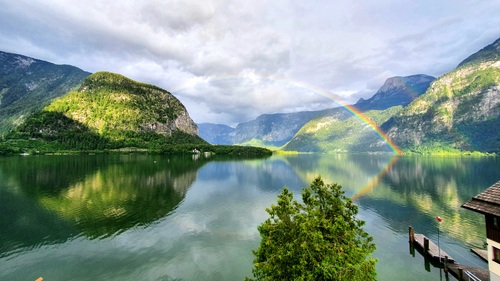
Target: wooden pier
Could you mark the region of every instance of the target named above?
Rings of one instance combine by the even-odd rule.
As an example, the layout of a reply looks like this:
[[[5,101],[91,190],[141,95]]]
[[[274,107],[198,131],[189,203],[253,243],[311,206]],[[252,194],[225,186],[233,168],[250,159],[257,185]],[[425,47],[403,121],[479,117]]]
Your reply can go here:
[[[413,229],[410,225],[409,230],[409,237],[410,247],[417,247],[426,259],[426,268],[431,265],[427,260],[431,261],[435,267],[443,268],[446,274],[451,273],[451,275],[460,280],[490,281],[489,270],[485,269],[466,266],[455,263],[455,260],[426,237],[422,234],[415,234]],[[484,254],[484,251],[475,250],[474,253],[478,254]]]
[[[423,253],[428,256],[431,260],[436,261],[441,264],[446,262],[449,263],[453,263],[455,262],[453,258],[443,250],[441,249],[425,236],[422,234],[415,234],[413,229],[411,226],[409,229],[409,239],[411,244],[422,249]]]
[[[446,269],[458,280],[489,281],[490,279],[490,275],[489,270],[481,268],[478,268],[472,267],[456,264],[450,264]]]

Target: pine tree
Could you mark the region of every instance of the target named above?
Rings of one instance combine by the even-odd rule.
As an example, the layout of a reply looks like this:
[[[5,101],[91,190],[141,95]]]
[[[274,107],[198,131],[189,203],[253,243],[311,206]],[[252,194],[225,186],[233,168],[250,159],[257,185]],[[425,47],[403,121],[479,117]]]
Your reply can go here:
[[[255,280],[376,280],[375,259],[370,256],[375,249],[373,239],[362,228],[364,221],[356,219],[358,208],[350,199],[345,196],[341,186],[337,184],[325,184],[321,177],[317,177],[302,193],[302,204],[293,199],[293,194],[285,187],[282,193],[278,196],[277,205],[273,205],[266,210],[270,216],[263,224],[258,227],[261,237],[260,247],[252,253],[255,255],[253,273]]]

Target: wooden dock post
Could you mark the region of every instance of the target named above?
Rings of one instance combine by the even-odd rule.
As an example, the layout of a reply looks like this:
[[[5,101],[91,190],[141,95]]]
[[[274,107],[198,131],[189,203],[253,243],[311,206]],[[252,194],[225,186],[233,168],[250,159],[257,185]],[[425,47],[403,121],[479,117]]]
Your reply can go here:
[[[446,274],[448,271],[448,257],[446,254],[445,259],[444,270]]]
[[[463,280],[463,269],[462,267],[458,267],[458,271],[459,279],[458,277],[459,281]]]
[[[409,243],[410,241],[413,245],[414,241],[415,243],[414,230],[412,226],[409,226]]]
[[[429,248],[429,239],[426,237],[424,237],[424,251],[427,255],[428,254]]]

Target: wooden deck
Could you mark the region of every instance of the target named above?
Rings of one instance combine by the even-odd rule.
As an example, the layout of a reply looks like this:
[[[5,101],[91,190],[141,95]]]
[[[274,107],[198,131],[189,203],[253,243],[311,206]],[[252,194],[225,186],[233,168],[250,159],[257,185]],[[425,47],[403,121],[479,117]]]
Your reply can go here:
[[[447,256],[448,262],[449,263],[453,263],[455,262],[453,258],[447,253],[442,249],[438,249],[440,248],[425,236],[422,234],[414,234],[414,244],[424,250],[424,251],[428,256],[430,258],[443,264]],[[428,248],[426,252],[426,244],[425,240],[427,239],[428,241]]]
[[[486,250],[474,248],[471,248],[471,252],[472,252],[485,261],[488,262],[488,255]]]
[[[409,230],[409,240],[411,247],[419,248],[420,253],[425,256],[426,260],[429,259],[434,267],[444,268],[447,275],[449,273],[459,280],[490,281],[489,270],[487,269],[471,267],[455,263],[455,260],[444,251],[422,234],[415,234],[413,229],[410,225]],[[478,249],[470,250],[479,255],[487,255],[486,251]]]
[[[489,281],[490,279],[490,274],[488,269],[478,268],[466,266],[458,264],[449,264],[448,267],[448,272],[458,280]]]

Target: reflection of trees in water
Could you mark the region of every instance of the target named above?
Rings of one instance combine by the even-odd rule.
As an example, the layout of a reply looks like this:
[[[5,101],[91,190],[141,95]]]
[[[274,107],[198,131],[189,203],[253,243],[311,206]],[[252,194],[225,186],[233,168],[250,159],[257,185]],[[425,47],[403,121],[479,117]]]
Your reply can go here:
[[[462,204],[497,181],[500,164],[500,158],[446,157],[400,157],[391,163],[391,156],[387,155],[298,155],[285,157],[286,161],[292,166],[296,173],[307,182],[319,174],[324,178],[325,182],[336,182],[343,186],[348,196],[359,195],[358,204],[362,207],[373,209],[389,224],[391,228],[401,233],[406,233],[409,224],[421,229],[432,223],[436,215],[441,215],[445,221],[441,226],[443,231],[461,241],[471,244],[481,244],[484,237],[484,220],[475,213],[460,208]],[[375,183],[367,193],[360,195],[360,191],[371,182]]]
[[[348,195],[351,196],[360,190],[364,187],[385,168],[392,159],[392,155],[369,155],[367,154],[359,155],[337,154],[329,155],[312,154],[306,155],[287,156],[286,160],[289,164],[306,183],[310,183],[313,179],[319,175],[328,183],[338,183],[346,190]]]
[[[401,157],[380,180],[380,184],[369,194],[365,197],[360,199],[360,205],[377,210],[393,229],[406,233],[408,225],[402,223],[411,224],[419,231],[423,231],[431,225],[433,226],[429,231],[434,231],[434,219],[437,214],[444,218],[440,227],[442,231],[458,240],[462,241],[469,245],[482,246],[485,235],[483,218],[477,214],[463,209],[461,205],[472,197],[479,193],[496,181],[498,170],[500,166],[497,158],[477,158],[417,157]]]
[[[22,247],[44,243],[54,243],[61,242],[81,232],[90,238],[107,237],[133,227],[147,225],[165,216],[175,208],[184,197],[187,191],[196,178],[196,170],[206,162],[200,161],[194,162],[187,158],[171,158],[141,155],[115,155],[101,156],[53,156],[49,157],[5,158],[0,160],[0,209],[2,215],[0,225],[4,229],[16,229],[12,231],[0,232],[1,247],[0,254]],[[30,235],[19,235],[23,233],[30,233]],[[12,228],[17,223],[20,227]]]

